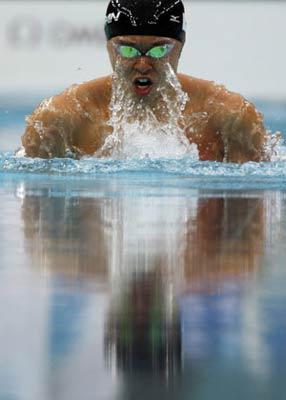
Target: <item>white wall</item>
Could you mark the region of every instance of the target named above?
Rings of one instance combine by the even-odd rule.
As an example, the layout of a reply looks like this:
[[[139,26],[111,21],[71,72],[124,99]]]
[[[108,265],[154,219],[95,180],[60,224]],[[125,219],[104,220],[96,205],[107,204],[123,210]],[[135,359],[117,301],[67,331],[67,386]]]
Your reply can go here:
[[[103,33],[103,21],[107,1],[59,1],[55,2],[41,1],[0,1],[0,93],[11,92],[27,92],[27,96],[36,91],[49,94],[73,83],[88,80],[111,72],[105,48],[105,41]],[[181,71],[193,75],[223,83],[230,89],[240,92],[248,97],[279,98],[286,98],[286,81],[284,74],[286,67],[285,45],[286,31],[285,17],[286,13],[286,2],[196,2],[186,2],[188,25],[188,36],[181,63]]]

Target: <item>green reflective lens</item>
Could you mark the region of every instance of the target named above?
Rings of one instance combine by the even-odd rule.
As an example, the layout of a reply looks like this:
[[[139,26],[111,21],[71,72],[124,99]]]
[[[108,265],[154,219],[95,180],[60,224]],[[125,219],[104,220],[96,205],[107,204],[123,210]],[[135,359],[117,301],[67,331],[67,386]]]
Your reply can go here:
[[[126,58],[132,58],[140,56],[141,54],[137,49],[131,46],[124,45],[120,45],[118,48],[120,55]]]
[[[172,45],[166,44],[164,45],[162,45],[156,46],[150,49],[146,54],[146,55],[151,57],[154,58],[162,58],[166,56],[171,50],[173,47]]]
[[[159,45],[155,46],[145,53],[141,53],[138,49],[132,46],[121,44],[123,45],[115,45],[117,51],[122,57],[127,58],[133,58],[143,56],[147,56],[155,59],[159,59],[164,57],[168,54],[170,53],[174,46],[173,44],[167,44]]]

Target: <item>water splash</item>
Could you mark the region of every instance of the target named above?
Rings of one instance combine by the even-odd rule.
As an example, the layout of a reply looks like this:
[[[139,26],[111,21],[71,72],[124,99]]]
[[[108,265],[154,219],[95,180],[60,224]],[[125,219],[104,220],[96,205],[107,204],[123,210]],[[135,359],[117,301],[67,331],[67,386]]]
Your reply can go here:
[[[266,146],[266,154],[268,154],[272,162],[275,161],[286,161],[286,149],[285,140],[283,137],[282,133],[279,131],[273,132],[268,130],[267,132],[268,134]]]
[[[249,162],[244,164],[222,163],[218,162],[196,161],[191,157],[173,158],[133,158],[120,160],[112,158],[106,158],[84,157],[79,160],[68,158],[41,159],[37,158],[17,157],[10,153],[0,153],[0,173],[37,173],[61,176],[85,176],[88,178],[99,175],[116,174],[131,174],[137,176],[144,176],[148,177],[154,174],[163,176],[168,175],[175,175],[179,177],[190,178],[208,179],[216,184],[216,178],[223,179],[226,185],[230,183],[229,178],[234,179],[238,179],[245,183],[256,180],[258,185],[264,181],[269,183],[269,178],[274,182],[281,182],[285,187],[286,177],[286,165],[285,161],[266,162],[261,163]]]
[[[196,145],[189,143],[184,131],[183,112],[189,99],[187,94],[182,89],[179,81],[171,66],[167,64],[164,71],[164,78],[162,79],[165,83],[160,84],[153,95],[154,99],[150,101],[144,98],[138,99],[133,93],[128,86],[121,71],[119,62],[116,66],[112,84],[112,96],[110,106],[110,116],[109,125],[113,128],[113,133],[107,137],[103,146],[96,154],[98,156],[109,156],[118,159],[152,157],[150,158],[171,157],[180,157],[188,155],[197,160],[199,156]]]

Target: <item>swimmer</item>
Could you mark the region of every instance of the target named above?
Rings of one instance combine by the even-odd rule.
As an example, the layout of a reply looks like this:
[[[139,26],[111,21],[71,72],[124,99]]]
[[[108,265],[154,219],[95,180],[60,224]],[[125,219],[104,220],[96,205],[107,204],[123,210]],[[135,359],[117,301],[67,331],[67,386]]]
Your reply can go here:
[[[114,130],[110,122],[112,98],[116,83],[115,75],[124,87],[121,105],[124,113],[124,99],[127,95],[139,108],[134,107],[128,117],[130,121],[143,119],[142,109],[150,109],[155,119],[163,124],[168,118],[167,114],[161,111],[164,109],[161,93],[165,91],[171,100],[175,92],[174,86],[166,78],[166,70],[170,67],[174,74],[182,91],[187,94],[188,99],[182,110],[182,117],[179,123],[189,143],[196,145],[200,160],[219,161],[242,163],[249,161],[268,161],[268,156],[266,150],[267,134],[263,124],[263,118],[253,105],[238,94],[229,91],[213,82],[177,73],[178,63],[185,41],[185,20],[184,8],[182,0],[111,0],[107,9],[105,23],[105,31],[109,56],[114,71],[112,75],[100,78],[68,88],[64,92],[45,101],[27,119],[27,125],[22,141],[26,156],[44,158],[91,155],[97,155]]]

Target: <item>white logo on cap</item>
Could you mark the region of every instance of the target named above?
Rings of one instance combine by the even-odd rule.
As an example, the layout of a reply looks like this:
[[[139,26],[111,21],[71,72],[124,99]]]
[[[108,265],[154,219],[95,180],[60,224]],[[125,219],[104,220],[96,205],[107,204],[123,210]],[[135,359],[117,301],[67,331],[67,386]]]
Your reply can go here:
[[[113,21],[117,22],[118,21],[121,14],[121,11],[118,11],[117,15],[113,12],[111,13],[106,16],[106,22],[108,23],[112,23]]]
[[[173,22],[180,23],[180,16],[176,16],[172,15],[170,17],[170,21]]]

